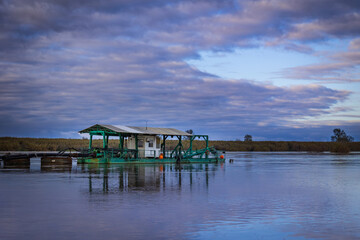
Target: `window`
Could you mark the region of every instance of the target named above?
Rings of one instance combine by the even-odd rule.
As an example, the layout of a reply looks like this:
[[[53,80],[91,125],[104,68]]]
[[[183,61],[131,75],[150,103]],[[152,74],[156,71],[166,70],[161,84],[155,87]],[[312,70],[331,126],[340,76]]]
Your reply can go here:
[[[139,139],[138,142],[138,147],[143,148],[144,146],[144,140],[143,139]]]
[[[149,141],[149,147],[152,148],[153,148],[153,144],[154,146],[153,141],[152,139],[150,140]]]

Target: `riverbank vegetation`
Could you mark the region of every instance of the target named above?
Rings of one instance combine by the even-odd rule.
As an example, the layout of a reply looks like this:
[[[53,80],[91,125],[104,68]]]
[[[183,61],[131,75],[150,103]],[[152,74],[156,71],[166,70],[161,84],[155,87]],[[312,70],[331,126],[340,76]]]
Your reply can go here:
[[[360,142],[307,142],[285,141],[209,141],[209,146],[214,146],[216,149],[224,151],[262,151],[266,152],[291,151],[322,152],[326,151],[339,152],[360,151]],[[89,139],[71,139],[39,138],[26,138],[0,137],[0,151],[58,151],[70,148],[80,149],[87,148],[89,143]],[[205,141],[197,140],[193,142],[193,149],[200,149],[205,147]],[[109,139],[109,148],[117,148],[119,144],[119,139]],[[166,145],[168,149],[174,148],[178,142],[175,140],[167,140]],[[93,147],[102,147],[102,139],[93,140]],[[184,149],[187,149],[189,145],[189,140],[183,140]]]

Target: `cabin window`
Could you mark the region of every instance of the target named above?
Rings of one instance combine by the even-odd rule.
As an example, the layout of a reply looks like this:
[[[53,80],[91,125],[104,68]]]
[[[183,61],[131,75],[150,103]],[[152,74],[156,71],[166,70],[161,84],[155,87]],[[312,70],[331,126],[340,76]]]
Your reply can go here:
[[[139,139],[138,142],[138,147],[142,148],[143,146],[144,148],[144,140],[143,139]]]
[[[149,140],[149,147],[152,148],[154,144],[153,145],[153,140],[151,140],[153,139]]]

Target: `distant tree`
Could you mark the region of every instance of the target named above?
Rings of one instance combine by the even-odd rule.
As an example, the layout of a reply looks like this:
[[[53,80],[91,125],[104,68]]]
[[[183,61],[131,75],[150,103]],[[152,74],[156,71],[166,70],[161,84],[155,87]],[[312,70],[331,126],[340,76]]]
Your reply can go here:
[[[333,130],[334,135],[332,136],[331,137],[331,141],[334,142],[353,142],[354,140],[355,139],[351,136],[348,136],[345,132],[344,130],[337,128]]]
[[[247,142],[251,142],[252,140],[252,136],[248,134],[247,133],[244,137],[244,141]]]
[[[185,131],[186,133],[193,134],[193,130],[191,129],[189,129]],[[190,138],[192,137],[188,136],[187,139],[190,140]]]

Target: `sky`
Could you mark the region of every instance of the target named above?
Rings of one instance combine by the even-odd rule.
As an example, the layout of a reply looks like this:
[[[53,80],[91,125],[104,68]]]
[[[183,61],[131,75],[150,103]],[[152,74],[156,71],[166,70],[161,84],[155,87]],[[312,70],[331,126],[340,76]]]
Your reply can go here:
[[[339,128],[360,141],[360,1],[356,0],[244,0],[240,1],[212,0],[183,1],[141,0],[46,0],[42,1],[24,0],[0,0],[0,136],[27,137],[80,138],[78,131],[95,124],[108,124],[134,126],[171,127],[183,130],[192,129],[195,134],[208,134],[210,139],[223,140],[243,139],[246,134],[252,135],[254,140],[329,141],[334,128]]]

